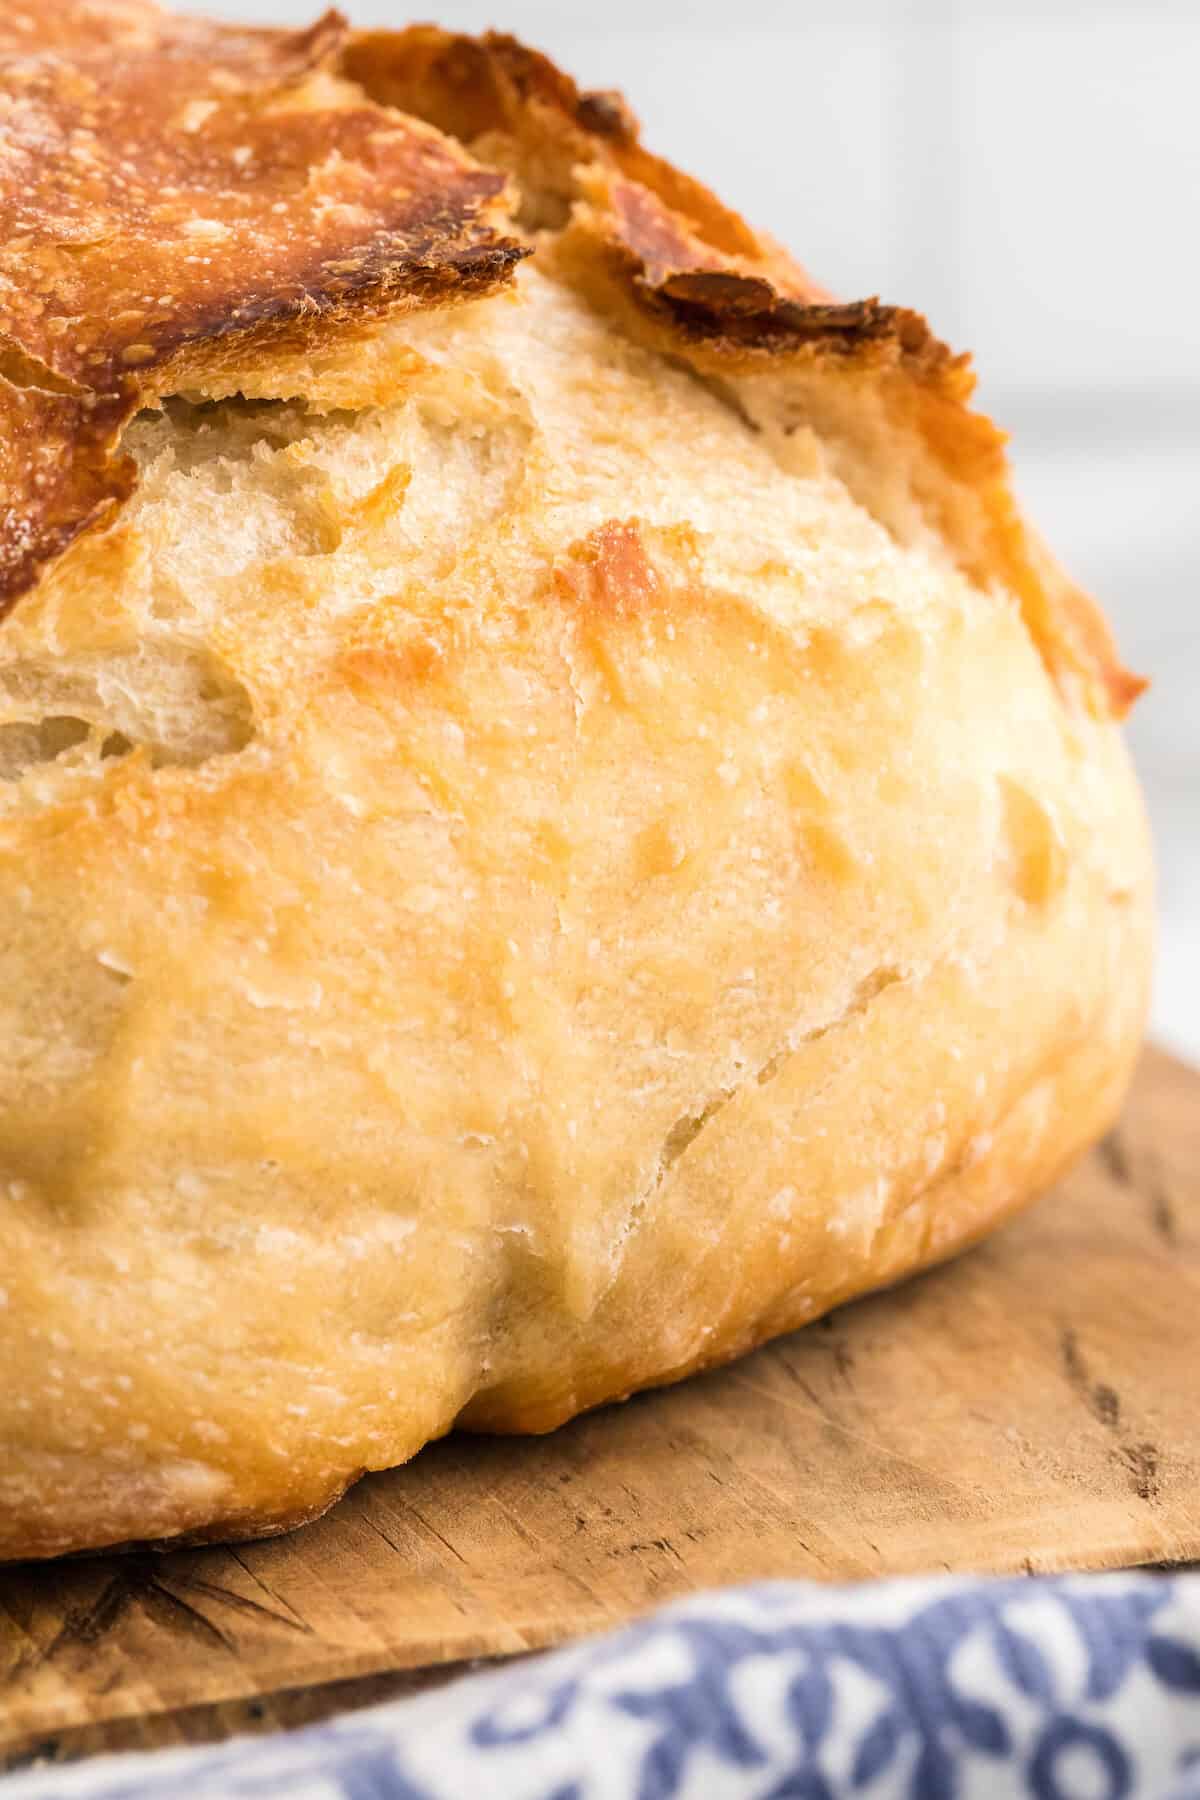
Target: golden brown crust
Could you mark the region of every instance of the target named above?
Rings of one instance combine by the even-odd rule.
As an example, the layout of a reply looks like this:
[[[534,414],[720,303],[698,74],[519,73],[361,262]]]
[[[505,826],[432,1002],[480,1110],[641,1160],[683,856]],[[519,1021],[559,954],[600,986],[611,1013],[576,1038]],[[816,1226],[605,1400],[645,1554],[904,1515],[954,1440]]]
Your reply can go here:
[[[38,1561],[88,1554],[91,1547],[100,1546],[107,1553],[134,1553],[264,1541],[296,1531],[323,1518],[368,1471],[359,1469],[339,1480],[317,1498],[271,1510],[234,1511],[195,1529],[177,1529],[174,1517],[159,1521],[143,1511],[145,1500],[134,1491],[118,1497],[111,1509],[113,1527],[120,1535],[100,1540],[107,1525],[100,1525],[95,1494],[89,1495],[86,1477],[70,1500],[33,1522],[15,1558],[7,1553],[0,1538],[0,1563],[7,1560]]]
[[[465,144],[520,170],[527,205],[542,215],[557,206],[563,218],[577,195],[575,167],[600,160],[639,182],[696,224],[707,242],[728,254],[763,258],[766,241],[704,185],[644,148],[636,119],[619,92],[583,90],[545,56],[507,34],[491,32],[475,37],[447,32],[435,26],[417,25],[404,30],[357,33],[346,40],[341,67],[375,99],[430,121]],[[817,296],[828,298],[783,252],[772,246],[772,255]]]
[[[151,0],[46,0],[45,5],[8,7],[0,17],[0,53],[40,55],[49,50],[61,49],[72,50],[88,45],[102,49],[146,40],[157,32],[162,18],[161,8]]]
[[[0,330],[56,375],[96,391],[109,391],[189,349],[272,322],[334,314],[351,305],[386,302],[400,289],[491,286],[516,255],[498,242],[487,215],[503,192],[503,176],[480,167],[430,127],[386,113],[337,83],[322,80],[344,28],[329,13],[306,32],[250,34],[195,21],[163,21],[151,41],[63,50],[7,63],[9,109],[0,226],[7,246],[0,270]]]
[[[3,610],[3,581],[16,593],[32,584],[40,565],[62,551],[81,531],[107,517],[132,491],[134,467],[127,459],[113,456],[112,447],[129,410],[122,399],[99,399],[18,387],[0,375],[0,614]]]
[[[197,19],[174,19],[147,6],[102,8],[75,0],[52,0],[38,12],[36,35],[10,21],[0,40],[0,102],[5,110],[0,195],[0,352],[27,385],[80,393],[79,473],[59,472],[54,516],[38,523],[38,482],[18,472],[2,498],[17,517],[0,562],[0,608],[94,516],[94,484],[116,500],[123,478],[95,470],[87,395],[105,395],[105,412],[190,385],[344,331],[356,332],[395,304],[424,305],[485,292],[505,280],[523,251],[500,230],[506,181],[427,125],[383,110],[328,73],[346,29],[339,14],[327,13],[305,32],[243,31]],[[74,493],[79,501],[72,532],[67,502]],[[55,424],[65,430],[70,412],[59,406]]]
[[[1082,687],[1087,703],[1121,716],[1145,685],[1122,667],[1103,616],[1032,540],[1012,496],[1002,433],[967,406],[974,384],[967,358],[953,356],[916,313],[870,300],[842,305],[702,185],[648,152],[620,95],[583,92],[546,58],[499,33],[475,39],[424,26],[347,38],[339,15],[326,14],[304,33],[240,31],[199,20],[173,21],[140,0],[53,0],[35,27],[23,13],[0,29],[12,120],[0,205],[9,248],[0,265],[0,337],[48,381],[148,396],[215,376],[225,392],[241,364],[362,327],[401,295],[418,303],[486,290],[505,278],[520,250],[493,230],[503,184],[412,119],[414,114],[519,175],[533,223],[572,218],[557,250],[561,268],[639,337],[726,381],[767,372],[777,377],[767,411],[786,432],[802,417],[834,437],[848,400],[813,387],[848,382],[870,389],[892,426],[914,441],[913,499],[972,579],[1011,591],[1055,679]],[[35,549],[0,560],[1,609],[73,535],[61,517],[41,535],[25,511],[15,531]],[[323,73],[336,62],[375,99],[411,116],[384,115]],[[861,445],[850,445],[838,471],[869,505],[853,468]]]
[[[1078,683],[1088,704],[1121,717],[1146,685],[1122,666],[1103,614],[1046,556],[1029,533],[1012,494],[1003,432],[968,406],[975,383],[968,357],[953,355],[916,312],[876,301],[839,304],[782,249],[754,230],[702,186],[643,148],[632,116],[618,95],[584,93],[543,56],[498,33],[474,39],[423,26],[397,33],[377,32],[351,38],[344,53],[345,70],[378,98],[429,119],[518,175],[533,222],[570,220],[555,250],[559,269],[639,339],[722,380],[769,377],[771,422],[790,432],[802,421],[835,439],[848,408],[868,412],[877,399],[891,431],[912,439],[912,496],[970,578],[1011,592],[1052,674],[1067,687]],[[870,506],[869,485],[854,480],[860,445],[851,443],[838,469],[857,496]]]

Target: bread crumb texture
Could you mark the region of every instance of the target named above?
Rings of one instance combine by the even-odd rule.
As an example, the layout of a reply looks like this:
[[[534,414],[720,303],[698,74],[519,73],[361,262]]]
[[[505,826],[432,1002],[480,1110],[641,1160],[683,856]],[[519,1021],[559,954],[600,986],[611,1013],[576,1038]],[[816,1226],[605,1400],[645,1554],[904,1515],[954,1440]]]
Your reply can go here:
[[[616,97],[585,94],[512,40],[417,31],[349,38],[335,15],[298,35],[171,21],[149,7],[56,0],[0,24],[0,104],[27,123],[0,148],[0,212],[53,183],[32,130],[73,132],[68,107],[89,107],[75,223],[103,222],[103,251],[42,210],[0,254],[0,465],[10,606],[0,645],[0,1556],[46,1555],[129,1540],[262,1534],[312,1517],[364,1470],[392,1466],[456,1423],[525,1431],[721,1359],[960,1248],[1043,1187],[1107,1124],[1120,1100],[1145,1014],[1150,870],[1143,817],[1114,717],[1134,696],[1099,616],[1032,539],[1009,495],[998,433],[966,409],[969,375],[912,314],[833,303],[779,250],[646,150]],[[110,289],[138,265],[150,233],[160,259],[141,285],[165,292],[210,252],[185,301],[118,327]],[[113,108],[152,70],[164,76],[134,120],[157,191],[119,175]],[[264,237],[287,162],[287,229]],[[194,209],[202,176],[229,207]],[[241,247],[216,254],[209,219]]]

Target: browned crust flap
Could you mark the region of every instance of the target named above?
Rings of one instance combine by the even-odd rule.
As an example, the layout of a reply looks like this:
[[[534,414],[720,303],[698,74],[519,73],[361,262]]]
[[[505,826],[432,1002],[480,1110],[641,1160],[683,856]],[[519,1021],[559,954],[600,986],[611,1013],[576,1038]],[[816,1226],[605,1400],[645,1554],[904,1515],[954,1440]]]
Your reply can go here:
[[[107,517],[132,491],[134,473],[131,461],[113,455],[113,445],[129,411],[123,400],[99,400],[18,387],[0,375],[0,571],[15,593],[32,583],[41,564],[59,553],[83,530]]]
[[[543,56],[498,33],[472,38],[422,26],[351,37],[342,65],[374,97],[426,118],[518,176],[528,223],[563,227],[553,252],[558,270],[642,341],[730,384],[746,379],[760,401],[769,389],[771,423],[789,431],[806,422],[835,447],[837,470],[868,507],[873,501],[855,472],[906,443],[912,496],[971,579],[1012,593],[1051,674],[1097,710],[1123,715],[1146,684],[1121,666],[1104,614],[1053,564],[1025,523],[1012,493],[1003,433],[968,405],[975,383],[968,356],[954,356],[917,313],[876,301],[839,304],[773,241],[756,232],[704,187],[643,148],[633,116],[618,94],[583,92]],[[885,419],[887,436],[866,426],[875,413]]]
[[[913,495],[968,575],[984,587],[1000,584],[1014,596],[1051,674],[1061,682],[1080,682],[1090,703],[1121,717],[1146,686],[1121,665],[1104,613],[1055,564],[1024,520],[1012,491],[1004,432],[968,405],[976,383],[968,356],[951,353],[917,313],[870,300],[846,305],[799,297],[803,275],[778,280],[778,253],[774,278],[738,259],[715,253],[651,191],[602,169],[581,176],[583,195],[561,244],[561,258],[584,288],[629,298],[643,337],[688,358],[699,370],[728,379],[773,371],[774,422],[789,430],[808,422],[833,443],[846,442],[838,471],[870,506],[856,478],[856,461],[887,455],[887,444],[864,441],[869,394],[878,399],[892,431],[910,440],[909,477]]]
[[[98,413],[87,398],[105,396],[104,417],[180,386],[316,338],[356,331],[396,304],[424,305],[489,291],[508,277],[523,249],[503,232],[506,181],[429,125],[380,108],[330,72],[347,29],[340,15],[328,12],[305,32],[253,31],[164,14],[139,1],[41,0],[35,13],[10,16],[0,28],[0,367],[23,388],[78,395],[78,440],[71,448],[69,407],[43,408],[55,427],[28,471],[13,443],[4,459],[1,502],[10,519],[0,540],[0,609],[34,578],[38,568],[98,516],[95,491],[115,502],[128,481],[94,464]],[[34,400],[4,403],[28,445]],[[53,489],[55,515],[38,513]],[[49,462],[63,465],[48,484]]]

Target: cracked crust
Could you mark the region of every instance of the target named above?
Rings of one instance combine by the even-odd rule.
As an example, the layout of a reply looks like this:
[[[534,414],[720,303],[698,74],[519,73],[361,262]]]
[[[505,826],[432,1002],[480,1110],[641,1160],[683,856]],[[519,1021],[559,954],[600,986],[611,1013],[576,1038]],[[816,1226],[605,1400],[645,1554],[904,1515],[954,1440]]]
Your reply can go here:
[[[1139,799],[1112,716],[1129,697],[1092,616],[1015,514],[996,431],[966,408],[971,376],[911,312],[836,302],[706,191],[648,155],[617,97],[586,94],[514,42],[420,31],[346,40],[336,19],[297,35],[168,23],[150,6],[56,3],[31,47],[17,13],[0,20],[0,77],[46,81],[164,65],[163,92],[207,106],[194,151],[220,185],[252,114],[321,194],[351,180],[366,118],[445,183],[379,199],[390,247],[376,287],[296,292],[295,273],[351,228],[335,206],[198,290],[146,364],[118,373],[125,328],[97,302],[74,338],[30,312],[0,362],[0,557],[23,594],[0,633],[0,1558],[272,1533],[316,1515],[364,1470],[393,1466],[456,1425],[524,1432],[717,1361],[968,1244],[1047,1184],[1115,1115],[1141,1032],[1149,970],[1150,864]],[[534,248],[520,267],[502,210],[508,197]],[[113,203],[113,145],[99,146],[102,200]]]
[[[229,393],[249,371],[260,390],[272,360],[363,333],[386,312],[471,297],[504,284],[522,251],[503,231],[505,182],[431,127],[373,105],[331,72],[347,28],[331,11],[305,31],[244,31],[139,6],[48,0],[33,20],[19,14],[0,29],[0,242],[0,363],[24,387],[70,392],[80,400],[74,437],[70,409],[46,407],[58,447],[54,485],[5,473],[4,511],[13,521],[0,544],[0,608],[28,586],[36,571],[98,517],[97,488],[115,505],[128,489],[121,471],[96,468],[95,408],[122,423],[141,405],[185,388]],[[4,424],[11,449],[12,417],[43,402],[8,403]]]
[[[1146,684],[1123,668],[1103,614],[1056,566],[1023,520],[1012,496],[1002,433],[967,406],[975,379],[914,312],[870,300],[842,305],[701,185],[648,152],[620,95],[582,91],[545,58],[500,33],[473,39],[426,27],[348,37],[340,15],[327,13],[305,32],[240,31],[199,20],[176,20],[137,0],[51,0],[37,21],[21,13],[0,27],[0,74],[10,125],[0,177],[0,223],[9,241],[0,265],[0,342],[17,354],[35,386],[69,384],[137,404],[177,389],[289,393],[313,345],[362,336],[381,311],[487,291],[505,280],[522,251],[499,231],[509,196],[450,140],[460,140],[518,176],[526,221],[570,222],[554,251],[561,271],[637,336],[727,384],[753,419],[787,438],[801,426],[825,437],[851,490],[892,529],[911,536],[932,525],[971,578],[1011,592],[1053,676],[1092,706],[1123,716]],[[55,480],[56,516],[38,528],[38,489],[16,481],[4,496],[17,522],[0,540],[0,611],[97,516],[95,470]],[[909,444],[909,505],[900,511],[879,495],[880,436]],[[361,104],[360,91],[329,77],[335,64],[390,111]],[[118,505],[122,478],[115,470],[99,482]],[[66,523],[66,497],[79,492],[74,528]],[[94,445],[85,429],[77,452],[87,464]],[[273,390],[263,368],[275,358],[280,382]]]
[[[749,418],[785,439],[800,429],[816,430],[853,493],[891,529],[912,540],[931,525],[970,578],[1013,595],[1052,675],[1087,704],[1120,718],[1146,686],[1122,666],[1103,612],[1050,560],[1014,502],[1003,433],[968,405],[975,383],[968,357],[949,352],[918,313],[874,300],[840,304],[774,242],[751,228],[704,187],[643,148],[633,116],[618,95],[583,92],[546,59],[500,33],[471,38],[422,27],[352,37],[344,53],[344,67],[369,93],[432,120],[518,177],[530,221],[564,227],[552,253],[558,270],[637,339],[721,382],[740,399]],[[903,457],[910,468],[903,506],[880,491],[880,463]]]

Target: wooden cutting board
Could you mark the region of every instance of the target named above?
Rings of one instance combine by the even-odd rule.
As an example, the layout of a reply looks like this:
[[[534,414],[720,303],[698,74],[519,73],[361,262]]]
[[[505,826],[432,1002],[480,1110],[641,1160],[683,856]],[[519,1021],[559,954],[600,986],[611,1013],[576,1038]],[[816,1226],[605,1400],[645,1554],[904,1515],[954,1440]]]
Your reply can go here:
[[[266,1728],[413,1685],[473,1658],[507,1656],[609,1626],[686,1590],[772,1575],[843,1581],[913,1570],[1037,1571],[1200,1560],[1200,1077],[1158,1051],[1147,1051],[1123,1124],[1056,1192],[977,1251],[896,1291],[861,1302],[722,1371],[596,1413],[540,1441],[455,1437],[427,1450],[406,1468],[365,1480],[324,1520],[286,1538],[232,1549],[191,1550],[0,1570],[0,1763]]]

